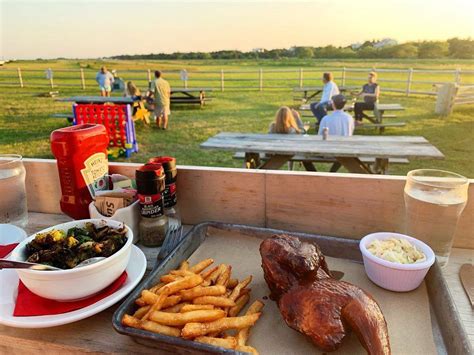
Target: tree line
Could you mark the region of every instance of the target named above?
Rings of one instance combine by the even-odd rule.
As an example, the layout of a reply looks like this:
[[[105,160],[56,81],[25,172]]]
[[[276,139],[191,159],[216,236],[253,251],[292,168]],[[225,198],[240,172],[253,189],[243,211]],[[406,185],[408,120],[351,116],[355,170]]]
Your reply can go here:
[[[257,50],[251,51],[225,50],[210,52],[191,52],[157,53],[129,55],[119,55],[111,57],[113,59],[120,59],[127,60],[142,59],[146,60],[159,59],[171,60],[174,59],[182,60],[203,59],[275,59],[292,58],[309,59],[314,58],[349,59],[353,58],[370,59],[374,58],[391,59],[441,59],[445,58],[468,59],[474,59],[474,40],[470,38],[466,39],[453,38],[445,41],[430,41],[408,42],[401,44],[397,44],[380,47],[376,45],[380,41],[366,41],[356,48],[354,46],[338,47],[332,45],[321,47],[299,46],[286,49]]]

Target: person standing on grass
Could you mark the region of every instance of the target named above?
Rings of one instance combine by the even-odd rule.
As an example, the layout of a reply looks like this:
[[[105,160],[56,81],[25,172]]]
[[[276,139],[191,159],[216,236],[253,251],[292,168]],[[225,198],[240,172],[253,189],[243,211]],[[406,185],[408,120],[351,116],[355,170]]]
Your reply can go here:
[[[166,131],[168,124],[168,120],[170,113],[170,103],[171,89],[169,84],[166,80],[162,78],[162,74],[158,69],[155,73],[155,80],[151,82],[150,92],[149,95],[152,96],[153,94],[155,103],[154,114],[156,121],[156,125],[160,128]]]
[[[331,97],[339,94],[340,92],[338,87],[333,80],[333,74],[329,72],[325,72],[322,79],[324,85],[323,88],[321,99],[319,102],[311,103],[310,108],[313,114],[317,119],[318,124],[323,117],[327,115],[327,110],[331,105]]]
[[[362,96],[365,102],[355,102],[354,109],[355,119],[360,122],[364,117],[367,118],[368,116],[362,111],[367,110],[374,110],[375,106],[375,102],[377,104],[380,93],[380,86],[376,82],[377,78],[377,74],[374,72],[370,72],[368,78],[368,83],[362,86],[362,91],[357,94],[358,97]]]
[[[97,74],[96,77],[96,81],[99,85],[101,93],[100,95],[104,97],[110,97],[110,93],[112,89],[112,84],[114,83],[114,79],[113,75],[109,72],[105,66],[102,66],[100,70]]]

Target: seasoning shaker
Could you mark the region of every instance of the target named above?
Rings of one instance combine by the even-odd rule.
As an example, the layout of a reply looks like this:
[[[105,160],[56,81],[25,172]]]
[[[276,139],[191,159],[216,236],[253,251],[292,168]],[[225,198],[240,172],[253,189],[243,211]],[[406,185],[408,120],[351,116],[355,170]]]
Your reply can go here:
[[[164,213],[164,204],[165,176],[163,168],[161,164],[148,164],[137,169],[135,174],[137,187],[137,192],[140,208],[140,217],[139,230],[141,243],[146,246],[153,247],[162,245],[168,229],[168,218]]]

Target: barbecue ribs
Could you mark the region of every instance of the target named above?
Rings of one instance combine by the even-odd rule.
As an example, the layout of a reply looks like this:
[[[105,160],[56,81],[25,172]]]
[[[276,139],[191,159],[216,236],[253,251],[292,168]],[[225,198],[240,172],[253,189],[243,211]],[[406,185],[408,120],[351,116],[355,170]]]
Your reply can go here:
[[[260,246],[260,251],[265,279],[271,291],[270,297],[277,302],[281,313],[288,326],[307,336],[319,347],[325,351],[332,351],[337,349],[351,329],[355,332],[361,343],[370,354],[390,354],[389,336],[385,319],[376,301],[368,294],[358,287],[349,283],[332,278],[325,259],[318,246],[301,241],[297,238],[284,235],[278,235],[264,240]]]

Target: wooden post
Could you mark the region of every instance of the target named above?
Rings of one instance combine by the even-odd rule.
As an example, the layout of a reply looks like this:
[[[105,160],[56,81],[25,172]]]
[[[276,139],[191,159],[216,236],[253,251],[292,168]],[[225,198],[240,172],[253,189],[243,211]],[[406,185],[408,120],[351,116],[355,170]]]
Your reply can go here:
[[[345,87],[346,77],[346,67],[343,67],[342,71],[342,75],[341,86],[344,87]]]
[[[147,69],[147,78],[149,86],[150,88],[151,80],[151,70],[149,69]]]
[[[22,75],[22,73],[20,67],[17,68],[19,83],[20,87],[23,88],[24,86]]]
[[[86,85],[85,80],[84,72],[83,68],[80,68],[80,72],[81,84],[82,89],[84,90],[86,89]]]
[[[186,78],[184,81],[184,88],[187,89],[188,87],[188,81]]]
[[[448,116],[452,112],[454,99],[455,99],[457,89],[457,85],[451,83],[447,83],[449,84],[444,84],[438,89],[435,109],[435,113],[442,116]]]
[[[303,84],[304,79],[303,74],[303,68],[300,68],[299,73],[299,86],[301,89],[304,85],[303,86],[304,82]]]
[[[53,76],[53,72],[51,68],[48,68],[49,80],[51,89],[55,88],[54,87]]]
[[[223,93],[224,89],[224,69],[221,69],[221,90]]]
[[[407,84],[406,91],[406,95],[409,96],[411,89],[412,80],[413,76],[413,69],[411,68],[409,69],[408,70]]]
[[[262,67],[259,71],[259,90],[262,91],[263,91],[263,71]]]
[[[459,68],[457,68],[455,72],[455,84],[458,85],[461,83],[461,69]]]

